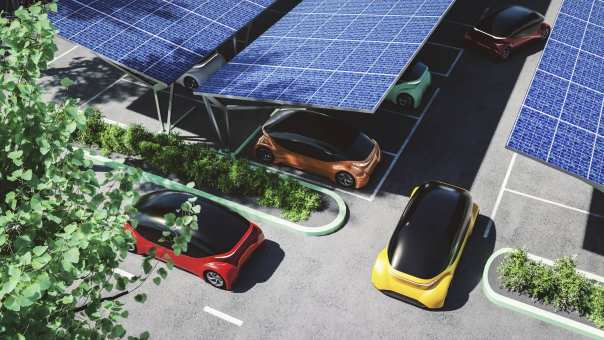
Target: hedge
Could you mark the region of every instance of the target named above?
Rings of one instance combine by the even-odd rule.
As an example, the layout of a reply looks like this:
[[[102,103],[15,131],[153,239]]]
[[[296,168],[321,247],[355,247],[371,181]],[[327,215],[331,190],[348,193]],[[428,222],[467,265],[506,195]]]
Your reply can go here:
[[[592,321],[598,328],[604,328],[604,286],[588,279],[576,271],[576,265],[570,257],[564,257],[555,261],[554,266],[549,266],[529,259],[525,250],[518,249],[506,256],[497,269],[502,287],[520,294],[526,294],[533,299],[542,303],[553,305],[558,311],[576,312]]]
[[[319,194],[294,181],[257,167],[252,167],[246,160],[222,154],[211,148],[200,144],[186,143],[176,134],[154,134],[139,125],[133,125],[126,128],[106,123],[98,111],[92,109],[88,116],[86,128],[76,133],[75,140],[87,145],[96,145],[106,154],[114,152],[129,156],[139,157],[158,171],[160,175],[165,176],[174,174],[184,181],[194,181],[197,186],[226,194],[243,197],[257,197],[260,205],[281,209],[283,217],[292,221],[306,220],[312,212],[317,210],[321,204],[321,198]]]

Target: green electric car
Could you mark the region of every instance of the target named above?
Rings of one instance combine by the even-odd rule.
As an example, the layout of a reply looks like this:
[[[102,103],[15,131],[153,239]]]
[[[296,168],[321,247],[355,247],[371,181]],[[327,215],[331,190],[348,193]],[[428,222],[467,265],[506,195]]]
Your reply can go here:
[[[427,65],[420,62],[411,65],[388,94],[387,99],[405,109],[416,109],[420,106],[424,94],[431,84],[431,74]]]

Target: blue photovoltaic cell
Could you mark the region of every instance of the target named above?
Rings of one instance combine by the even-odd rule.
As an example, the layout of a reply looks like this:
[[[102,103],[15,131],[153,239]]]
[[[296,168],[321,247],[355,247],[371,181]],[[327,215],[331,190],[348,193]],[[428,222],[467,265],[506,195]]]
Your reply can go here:
[[[165,84],[171,84],[194,65],[207,57],[220,45],[230,38],[234,33],[252,20],[274,2],[273,0],[89,0],[58,0],[58,13],[50,13],[49,17],[62,37],[79,44],[117,63]]]
[[[604,53],[603,0],[564,0],[563,4],[524,102],[506,146],[511,149],[579,177],[601,188],[604,187]]]
[[[221,77],[234,73],[221,70],[211,77],[194,92],[201,94],[209,94],[226,97],[236,97],[366,112],[375,112],[387,92],[396,81],[428,38],[454,0],[302,0],[300,3],[226,65],[222,69],[238,69],[242,66],[271,67],[272,72],[257,73],[251,79],[247,76],[238,77],[226,83]],[[291,81],[283,81],[294,70],[299,71],[299,77]]]

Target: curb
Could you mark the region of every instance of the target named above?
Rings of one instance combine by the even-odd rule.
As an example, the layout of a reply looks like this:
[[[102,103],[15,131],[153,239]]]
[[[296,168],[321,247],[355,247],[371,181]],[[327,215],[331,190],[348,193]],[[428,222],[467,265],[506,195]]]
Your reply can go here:
[[[149,173],[141,170],[142,179],[156,184],[164,186],[170,189],[188,192],[205,198],[225,206],[247,218],[259,222],[266,222],[275,224],[281,227],[303,233],[308,236],[321,236],[330,234],[341,228],[345,223],[347,212],[347,207],[342,198],[333,191],[307,183],[299,181],[299,183],[311,189],[322,193],[330,197],[336,201],[339,211],[337,217],[331,222],[319,227],[307,227],[263,212],[232,201],[185,185],[160,176]],[[91,154],[89,150],[84,150],[87,159],[91,160],[95,164],[106,166],[113,168],[134,168],[123,163],[98,155]]]
[[[534,318],[582,335],[596,339],[604,339],[604,331],[594,327],[566,318],[554,313],[524,303],[496,293],[492,288],[488,280],[488,276],[489,270],[495,258],[503,254],[515,251],[511,248],[502,248],[493,253],[488,259],[484,269],[482,283],[483,291],[489,300],[494,304]],[[576,271],[584,275],[589,279],[595,280],[604,284],[604,278],[588,272],[578,270]],[[552,265],[553,261],[530,254],[527,254],[530,259],[541,262],[548,265]]]

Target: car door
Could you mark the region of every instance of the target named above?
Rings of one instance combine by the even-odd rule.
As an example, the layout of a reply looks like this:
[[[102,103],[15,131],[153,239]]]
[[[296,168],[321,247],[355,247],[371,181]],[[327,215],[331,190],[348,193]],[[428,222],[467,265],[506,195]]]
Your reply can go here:
[[[539,22],[525,26],[513,34],[513,41],[512,46],[517,47],[523,45],[540,36],[540,31],[539,29],[541,25]]]
[[[156,258],[164,259],[169,249],[167,244],[169,240],[162,240],[162,229],[152,223],[146,222],[140,222],[135,230],[144,239],[142,243],[137,245],[142,253],[148,253],[152,248],[156,248]]]
[[[302,142],[294,140],[286,139],[281,139],[277,141],[278,144],[289,151],[283,158],[284,163],[288,165],[299,169],[304,170],[308,169],[311,159],[307,154],[307,147]]]

